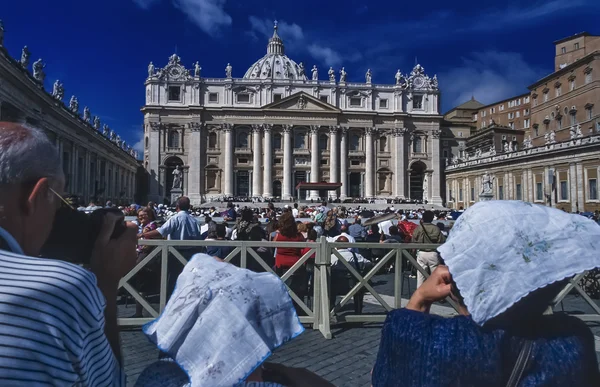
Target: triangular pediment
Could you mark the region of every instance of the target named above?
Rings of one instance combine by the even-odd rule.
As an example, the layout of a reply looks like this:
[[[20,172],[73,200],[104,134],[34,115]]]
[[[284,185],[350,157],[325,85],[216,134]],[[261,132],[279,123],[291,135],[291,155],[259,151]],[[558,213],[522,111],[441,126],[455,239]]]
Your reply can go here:
[[[263,109],[268,110],[312,111],[316,111],[336,113],[342,112],[338,108],[328,103],[322,101],[304,92],[299,92],[276,102],[274,102],[263,107]]]

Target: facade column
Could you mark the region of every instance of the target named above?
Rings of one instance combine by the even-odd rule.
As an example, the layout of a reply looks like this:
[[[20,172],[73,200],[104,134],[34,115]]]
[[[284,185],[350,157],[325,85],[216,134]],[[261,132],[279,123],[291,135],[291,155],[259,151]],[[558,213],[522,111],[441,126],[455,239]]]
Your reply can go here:
[[[395,187],[394,192],[395,196],[401,199],[405,199],[406,195],[406,183],[405,179],[407,167],[406,166],[405,141],[405,135],[407,134],[408,130],[404,128],[399,128],[394,131],[395,143],[395,169],[394,173],[396,178],[395,181]]]
[[[338,126],[329,126],[330,134],[330,183],[337,183],[338,181],[339,166],[338,141]],[[337,199],[337,192],[338,191],[334,190],[329,191],[329,196],[334,199]]]
[[[376,132],[376,128],[370,127],[366,129],[366,159],[365,182],[365,197],[369,199],[374,197],[374,175],[375,171],[374,158],[374,143],[373,136]]]
[[[159,204],[163,204],[159,193],[160,179],[160,172],[159,168],[160,160],[160,154],[159,150],[160,142],[160,132],[161,124],[156,122],[153,122],[146,124],[146,130],[149,134],[148,163],[147,171],[149,175],[149,185],[148,200]],[[90,196],[93,196],[93,181],[92,184]]]
[[[316,125],[312,125],[310,129],[311,133],[311,164],[310,183],[319,183],[319,146],[318,135],[320,126]],[[310,199],[317,200],[319,196],[319,192],[316,190],[310,190]]]
[[[187,195],[193,205],[198,205],[202,203],[201,180],[202,173],[201,166],[201,158],[204,153],[204,151],[201,146],[201,141],[203,124],[199,122],[189,122],[188,126],[190,133],[190,139],[189,144],[185,144],[185,146],[188,150],[188,162],[187,177],[184,181]],[[199,117],[195,118],[199,120]]]
[[[258,197],[262,196],[262,188],[263,184],[262,177],[262,168],[261,164],[262,150],[262,146],[261,125],[252,125],[253,135],[253,162],[252,185],[252,197]]]
[[[283,173],[282,200],[289,200],[293,196],[291,188],[292,180],[292,164],[293,160],[292,149],[292,136],[291,138],[292,126],[290,125],[283,125],[284,139],[284,150]]]
[[[577,176],[577,182],[576,186],[577,196],[577,202],[576,211],[585,211],[585,201],[584,196],[585,188],[584,173],[583,166],[581,162],[577,162],[576,166]]]
[[[431,145],[432,147],[430,151],[432,156],[432,168],[433,170],[431,182],[431,204],[436,205],[443,205],[442,200],[440,192],[441,186],[441,175],[440,171],[441,167],[440,156],[440,143],[441,129],[435,129],[432,133],[432,140]]]
[[[343,200],[347,199],[348,189],[348,139],[347,141],[349,127],[341,127],[340,152],[340,181],[342,185],[340,193],[340,199]]]
[[[272,175],[273,164],[272,133],[272,125],[268,124],[263,125],[264,135],[264,161],[263,166],[264,170],[263,187],[263,197],[267,198],[271,198],[273,196],[272,191],[272,186],[273,182]]]
[[[229,124],[223,124],[222,128],[225,134],[225,164],[224,193],[223,191],[224,196],[229,197],[233,196],[234,190],[233,183],[234,185],[233,176],[233,139],[232,126]]]
[[[82,193],[85,203],[86,208],[90,200],[90,161],[90,153],[86,148],[84,151],[84,155],[83,159],[84,161],[82,178],[83,180],[82,184],[82,188],[83,192]]]

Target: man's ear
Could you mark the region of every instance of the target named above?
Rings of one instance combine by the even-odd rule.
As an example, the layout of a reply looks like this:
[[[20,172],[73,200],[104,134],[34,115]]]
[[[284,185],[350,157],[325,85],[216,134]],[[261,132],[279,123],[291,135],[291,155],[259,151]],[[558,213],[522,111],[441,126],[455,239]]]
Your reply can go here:
[[[34,213],[36,209],[42,206],[48,206],[51,200],[50,181],[45,177],[38,180],[34,185],[32,190],[28,193],[24,203],[23,204],[24,207],[23,210],[26,216],[28,216]]]

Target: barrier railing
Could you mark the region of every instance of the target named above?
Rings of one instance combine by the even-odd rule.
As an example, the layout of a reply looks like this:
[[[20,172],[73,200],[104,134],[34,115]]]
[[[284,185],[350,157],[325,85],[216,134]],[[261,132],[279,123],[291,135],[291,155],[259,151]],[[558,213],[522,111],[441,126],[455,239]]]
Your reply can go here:
[[[330,243],[323,237],[317,242],[306,243],[290,242],[245,241],[187,241],[141,240],[139,244],[156,247],[124,277],[120,281],[119,287],[129,294],[151,316],[140,318],[120,318],[118,321],[120,326],[140,326],[158,317],[164,309],[167,302],[167,284],[169,261],[175,259],[185,265],[187,260],[179,249],[218,246],[226,246],[234,249],[226,256],[225,261],[230,262],[239,257],[239,267],[246,268],[252,259],[267,272],[277,275],[272,268],[261,256],[257,249],[264,248],[274,249],[280,247],[310,249],[295,264],[280,276],[286,285],[300,315],[300,321],[319,330],[325,338],[331,338],[331,325],[346,322],[356,322],[367,323],[384,321],[387,312],[402,307],[402,293],[405,277],[412,266],[426,278],[430,275],[417,263],[416,254],[417,249],[435,249],[438,245],[433,244],[379,243]],[[148,295],[141,295],[131,282],[139,272],[155,260],[160,259],[160,281],[158,293],[151,295],[159,301],[151,303]],[[600,307],[579,287],[578,282],[584,274],[580,274],[572,279],[554,301],[554,305],[559,304],[569,292],[575,289],[591,307],[596,314],[574,315],[586,321],[600,321]],[[355,248],[368,252],[379,251],[378,258],[368,270],[358,270],[355,265],[344,258],[340,250]],[[343,308],[357,296],[361,297],[366,294],[370,295],[383,309],[382,313],[352,313]],[[314,268],[308,291],[298,295],[290,286],[292,275],[305,268],[312,256],[314,256]],[[374,276],[390,266],[394,266],[393,275],[393,297],[381,294],[375,289],[372,281]],[[355,280],[355,284],[347,292],[330,296],[334,279],[332,271],[344,270]],[[447,303],[457,311],[458,305],[449,297]],[[332,257],[337,258],[337,262],[332,268]],[[337,302],[339,295],[342,299]]]

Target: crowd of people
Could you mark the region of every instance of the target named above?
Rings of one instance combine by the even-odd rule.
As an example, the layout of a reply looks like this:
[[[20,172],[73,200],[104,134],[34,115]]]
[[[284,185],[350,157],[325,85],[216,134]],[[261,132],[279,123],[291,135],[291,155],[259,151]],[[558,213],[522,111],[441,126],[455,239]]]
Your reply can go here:
[[[368,266],[373,260],[361,255],[360,242],[396,243],[409,240],[419,243],[443,243],[434,251],[419,250],[418,262],[431,273],[414,292],[406,307],[388,312],[372,374],[372,386],[599,386],[600,380],[592,332],[582,319],[559,313],[547,315],[548,307],[573,276],[600,267],[600,228],[596,221],[545,206],[515,201],[479,202],[460,215],[450,230],[442,229],[438,223],[446,214],[428,211],[392,212],[391,218],[365,229],[362,218],[325,205],[304,209],[291,206],[278,210],[271,204],[265,210],[266,227],[254,211],[229,205],[218,223],[208,219],[200,226],[186,197],[179,198],[174,213],[163,219],[155,204],[136,209],[137,223],[125,222],[122,213],[93,210],[89,219],[59,224],[74,233],[79,228],[94,227],[92,215],[102,214],[90,245],[90,255],[74,262],[40,256],[60,216],[76,210],[63,193],[65,177],[58,151],[43,131],[19,124],[0,122],[0,379],[1,386],[44,385],[126,386],[117,321],[117,293],[121,279],[142,259],[152,252],[152,246],[139,245],[138,239],[213,240],[203,253],[191,245],[178,247],[189,263],[169,268],[169,300],[162,315],[144,327],[144,332],[160,351],[162,359],[146,368],[136,383],[140,386],[244,386],[249,387],[332,386],[325,380],[309,370],[265,362],[273,350],[303,333],[296,306],[278,277],[268,273],[242,269],[220,259],[229,249],[227,239],[276,241],[275,251],[265,251],[279,275],[311,251],[296,246],[323,236],[337,242],[349,242],[334,255],[358,266]],[[428,314],[433,303],[449,298],[458,304],[459,317],[445,318]],[[301,292],[310,272],[307,267],[288,279],[288,286]],[[333,273],[347,266],[332,259]],[[310,221],[299,220],[302,211],[310,215]]]

